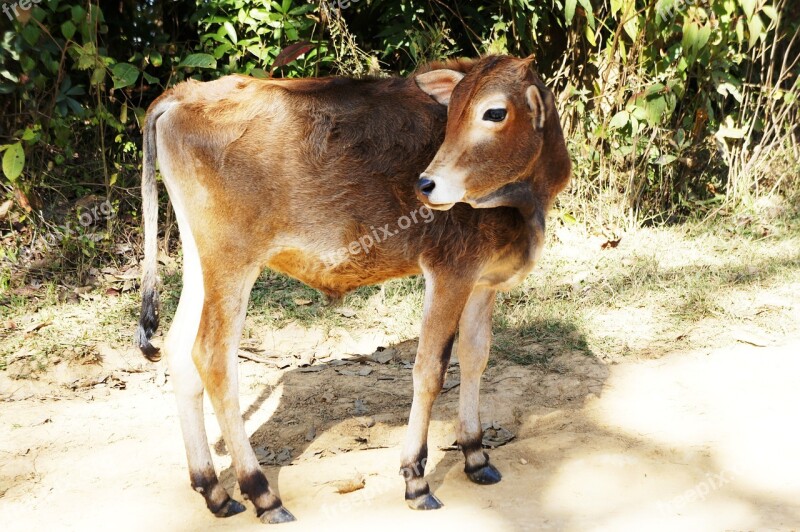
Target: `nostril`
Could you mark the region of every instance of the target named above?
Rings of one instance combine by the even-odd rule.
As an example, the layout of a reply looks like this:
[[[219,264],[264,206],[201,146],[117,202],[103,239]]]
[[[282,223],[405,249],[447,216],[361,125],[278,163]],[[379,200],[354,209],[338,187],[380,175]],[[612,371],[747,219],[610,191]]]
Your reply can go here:
[[[431,194],[435,187],[435,183],[433,180],[426,178],[421,178],[418,182],[418,188],[420,192],[427,196]]]

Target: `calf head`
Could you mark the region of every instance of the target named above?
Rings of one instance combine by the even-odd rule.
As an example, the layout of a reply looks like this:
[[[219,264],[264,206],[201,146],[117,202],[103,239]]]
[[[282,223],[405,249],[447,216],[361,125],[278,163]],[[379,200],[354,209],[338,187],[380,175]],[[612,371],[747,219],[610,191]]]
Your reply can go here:
[[[569,179],[570,164],[552,95],[530,67],[531,59],[521,59],[505,56],[489,56],[480,60],[466,73],[443,68],[416,75],[417,85],[440,103],[448,106],[447,124],[444,142],[427,168],[421,175],[415,187],[418,198],[432,209],[447,210],[460,201],[479,207],[512,206],[535,198],[537,203],[547,207]]]

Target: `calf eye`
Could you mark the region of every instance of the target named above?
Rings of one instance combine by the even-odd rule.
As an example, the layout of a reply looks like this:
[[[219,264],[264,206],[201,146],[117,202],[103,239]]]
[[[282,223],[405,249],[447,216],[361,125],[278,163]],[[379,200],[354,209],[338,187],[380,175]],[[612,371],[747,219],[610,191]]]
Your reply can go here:
[[[483,116],[483,120],[491,121],[495,122],[499,122],[503,121],[506,117],[507,113],[506,109],[500,108],[495,108],[491,109],[488,109]]]

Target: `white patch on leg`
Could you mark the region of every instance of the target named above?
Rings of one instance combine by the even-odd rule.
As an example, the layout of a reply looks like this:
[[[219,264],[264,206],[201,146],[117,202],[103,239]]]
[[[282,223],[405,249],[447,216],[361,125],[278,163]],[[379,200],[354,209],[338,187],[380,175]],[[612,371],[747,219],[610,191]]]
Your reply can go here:
[[[176,217],[179,228],[183,253],[183,285],[179,302],[173,321],[165,339],[165,349],[179,414],[190,471],[194,472],[213,469],[213,465],[208,443],[203,414],[203,384],[192,358],[192,350],[197,336],[204,300],[204,287],[200,259],[196,244],[187,219],[184,200],[174,186],[170,186],[170,178],[174,173],[169,151],[162,140],[163,135],[158,135],[158,154],[161,171]]]

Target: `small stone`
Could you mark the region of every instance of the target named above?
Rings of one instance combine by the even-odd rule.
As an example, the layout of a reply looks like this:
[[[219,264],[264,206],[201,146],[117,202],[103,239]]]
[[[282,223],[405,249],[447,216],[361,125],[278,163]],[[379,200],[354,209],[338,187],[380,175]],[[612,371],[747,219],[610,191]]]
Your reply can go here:
[[[305,441],[310,442],[314,440],[316,436],[316,428],[312,425],[308,430],[305,436]]]
[[[315,356],[313,352],[304,352],[300,357],[298,364],[300,368],[311,366],[315,360]]]
[[[355,478],[343,480],[338,481],[333,484],[338,494],[345,494],[353,492],[364,488],[366,481],[363,475],[359,474]]]
[[[352,309],[345,307],[342,307],[334,309],[334,312],[346,318],[350,318],[356,316],[356,312]]]
[[[322,402],[327,403],[331,403],[333,402],[335,397],[334,397],[333,393],[329,392],[325,392],[320,398]]]
[[[394,357],[396,353],[396,350],[392,348],[388,349],[380,348],[372,355],[372,360],[381,364],[386,364],[390,362]]]
[[[354,411],[355,415],[361,415],[366,413],[367,409],[364,403],[361,399],[356,399],[354,403]]]

